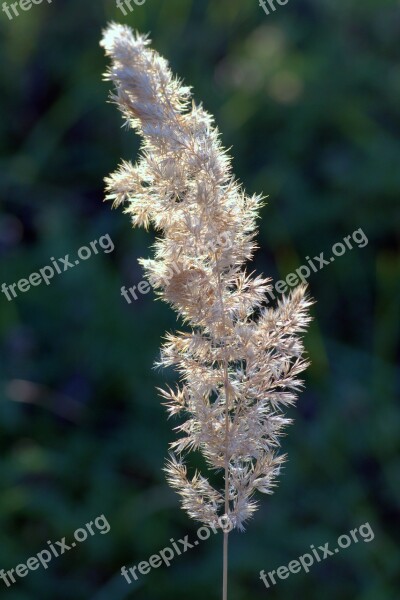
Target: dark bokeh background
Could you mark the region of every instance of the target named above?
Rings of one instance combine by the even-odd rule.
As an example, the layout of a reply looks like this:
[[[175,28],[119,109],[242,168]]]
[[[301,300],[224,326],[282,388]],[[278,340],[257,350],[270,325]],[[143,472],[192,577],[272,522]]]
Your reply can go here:
[[[119,574],[121,566],[136,564],[168,545],[170,537],[194,536],[197,527],[179,508],[178,499],[165,483],[162,468],[173,433],[155,389],[173,376],[152,369],[164,331],[176,328],[175,314],[149,294],[128,305],[120,294],[121,285],[136,285],[142,277],[136,258],[147,255],[152,235],[131,228],[128,218],[103,202],[103,179],[123,158],[135,160],[139,139],[124,128],[116,107],[106,103],[109,86],[100,80],[107,64],[98,45],[102,28],[111,18],[151,33],[155,47],[169,59],[174,70],[195,88],[195,96],[215,116],[226,146],[232,146],[235,171],[249,193],[262,192],[270,197],[262,215],[256,268],[278,280],[323,251],[329,256],[332,245],[361,227],[370,241],[366,247],[350,250],[310,278],[314,321],[305,341],[312,362],[298,406],[288,412],[296,419],[282,445],[290,457],[274,496],[261,498],[261,507],[245,534],[231,535],[230,599],[394,600],[398,598],[400,475],[399,441],[400,151],[400,7],[397,0],[291,0],[267,16],[254,0],[148,0],[125,18],[111,0],[56,0],[38,5],[11,21],[0,11],[1,59],[1,201],[0,224],[1,283],[14,283],[49,263],[51,257],[75,256],[78,248],[108,233],[116,250],[100,254],[10,302],[0,293],[1,368],[0,390],[0,568],[11,569],[46,547],[46,540],[71,539],[74,530],[103,513],[112,527],[108,535],[98,535],[7,589],[0,580],[1,596],[11,600],[119,600],[216,599],[220,597],[221,539],[216,536],[177,559],[169,569],[162,567],[129,586]],[[259,569],[270,571],[327,542],[335,547],[336,537],[368,521],[376,534],[373,542],[355,544],[304,573],[293,575],[268,591],[259,580]]]

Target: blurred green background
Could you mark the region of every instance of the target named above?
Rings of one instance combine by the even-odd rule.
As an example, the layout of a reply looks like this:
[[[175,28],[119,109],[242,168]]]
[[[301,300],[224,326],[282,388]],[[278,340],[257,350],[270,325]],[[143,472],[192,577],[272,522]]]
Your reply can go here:
[[[10,301],[0,293],[1,370],[0,375],[0,567],[9,570],[45,548],[47,540],[71,539],[74,530],[103,513],[112,527],[108,535],[98,535],[8,588],[0,580],[1,598],[13,600],[158,600],[220,598],[222,540],[216,536],[129,586],[120,575],[120,566],[137,564],[186,534],[193,538],[197,527],[179,508],[178,498],[166,485],[162,470],[174,423],[168,422],[155,388],[174,380],[173,374],[152,369],[164,333],[177,327],[174,313],[149,294],[130,305],[120,296],[120,287],[135,285],[143,278],[136,258],[148,255],[153,236],[131,228],[128,218],[103,202],[103,178],[115,169],[121,158],[136,160],[139,139],[123,127],[117,108],[106,102],[110,86],[101,80],[107,63],[98,44],[103,26],[113,19],[150,32],[155,47],[170,60],[173,69],[195,89],[195,98],[214,114],[226,147],[232,147],[235,171],[249,193],[262,192],[270,197],[261,217],[256,269],[279,280],[321,252],[330,257],[332,245],[361,227],[370,242],[363,248],[355,247],[309,278],[314,321],[305,341],[312,363],[297,407],[288,411],[295,420],[282,444],[290,456],[274,496],[261,498],[261,507],[245,533],[231,536],[230,600],[292,599],[391,600],[399,598],[400,551],[399,547],[400,465],[399,449],[400,145],[400,6],[398,0],[291,0],[267,16],[256,0],[148,0],[125,17],[112,0],[56,0],[34,6],[11,21],[0,11],[1,200],[0,223],[1,283],[14,283],[47,264],[109,233],[116,250],[99,255]],[[335,546],[336,538],[368,521],[376,536],[369,544],[361,542],[267,590],[259,579],[259,571],[276,569],[308,551],[310,544]]]

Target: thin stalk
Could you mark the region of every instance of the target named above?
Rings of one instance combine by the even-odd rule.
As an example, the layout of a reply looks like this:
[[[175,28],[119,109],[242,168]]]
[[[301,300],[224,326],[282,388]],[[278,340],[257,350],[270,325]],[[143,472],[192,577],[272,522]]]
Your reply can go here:
[[[229,386],[228,361],[226,345],[226,341],[224,340],[223,351],[224,357],[223,361],[224,377],[225,401],[225,444],[226,448],[225,455],[225,514],[228,519],[229,511],[229,432],[230,428],[229,409]],[[229,532],[224,530],[223,539],[223,573],[222,600],[227,600],[228,596],[228,550]],[[224,339],[226,334],[226,330],[225,311],[222,290],[221,276],[218,265],[217,255],[215,253],[217,275],[218,291],[222,315],[221,317]]]
[[[228,596],[227,594],[228,588],[228,539],[229,533],[224,531],[223,548],[223,585],[222,600],[227,600]]]

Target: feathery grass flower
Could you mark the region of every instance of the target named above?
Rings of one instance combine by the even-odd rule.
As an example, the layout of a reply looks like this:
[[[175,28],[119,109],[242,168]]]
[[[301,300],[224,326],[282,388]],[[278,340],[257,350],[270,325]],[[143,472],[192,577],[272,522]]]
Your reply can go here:
[[[122,25],[112,24],[106,29],[101,43],[112,62],[106,77],[114,83],[116,91],[113,97],[129,125],[144,139],[138,163],[123,162],[117,171],[106,179],[108,198],[117,206],[123,204],[134,226],[153,227],[158,233],[153,258],[140,260],[157,293],[176,310],[189,330],[168,335],[163,346],[160,365],[175,367],[181,378],[176,390],[168,389],[161,392],[170,415],[180,415],[183,419],[177,430],[180,437],[171,445],[171,457],[166,466],[168,481],[180,494],[183,507],[191,517],[207,525],[216,526],[223,516],[240,531],[256,509],[255,491],[271,494],[284,457],[279,454],[279,439],[290,420],[283,415],[283,408],[294,403],[301,383],[297,375],[306,368],[301,337],[309,321],[308,308],[311,303],[305,296],[305,286],[299,286],[274,309],[263,307],[270,280],[245,272],[245,264],[252,259],[255,249],[256,221],[262,201],[260,196],[247,196],[231,173],[231,159],[222,147],[212,117],[191,99],[191,90],[173,76],[165,59],[149,47],[150,40]],[[197,472],[189,475],[184,456],[191,451],[200,451],[208,468],[208,477]],[[224,530],[224,571],[223,598],[227,597],[227,549],[228,533]]]

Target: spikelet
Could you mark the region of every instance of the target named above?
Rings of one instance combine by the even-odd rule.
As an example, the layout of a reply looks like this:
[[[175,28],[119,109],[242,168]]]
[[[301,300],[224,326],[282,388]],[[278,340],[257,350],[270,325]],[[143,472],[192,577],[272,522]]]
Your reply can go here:
[[[299,286],[274,309],[263,307],[271,281],[246,273],[245,263],[251,260],[255,249],[256,219],[263,199],[259,196],[248,197],[231,174],[231,161],[222,146],[211,116],[191,100],[191,90],[173,76],[165,59],[149,47],[150,40],[122,25],[112,24],[106,29],[101,43],[112,62],[106,78],[116,84],[114,99],[128,123],[144,139],[140,156],[136,165],[125,162],[106,180],[107,198],[117,205],[123,204],[134,226],[153,227],[158,233],[153,258],[140,261],[157,293],[176,310],[190,331],[169,334],[162,349],[160,365],[175,367],[181,377],[177,390],[163,390],[162,395],[170,415],[180,415],[184,420],[177,428],[179,438],[171,445],[171,457],[166,468],[168,480],[181,496],[183,506],[191,517],[214,527],[221,516],[227,516],[234,527],[241,529],[256,507],[254,492],[271,493],[284,458],[278,454],[280,435],[290,420],[284,417],[283,408],[294,403],[301,383],[296,376],[306,368],[301,337],[309,321],[308,308],[311,303],[306,297],[304,286]],[[209,478],[197,473],[189,475],[184,459],[188,451],[200,451],[205,459]],[[221,480],[221,489],[209,482]]]

